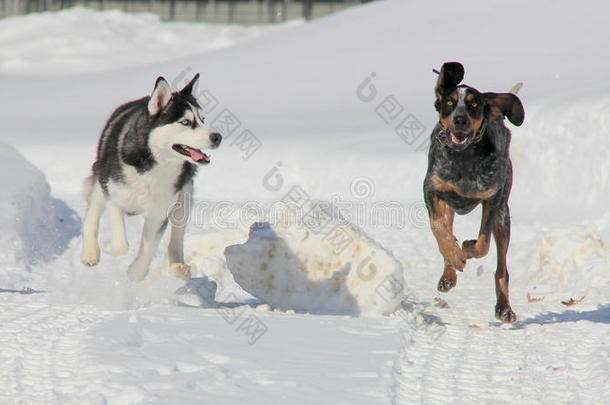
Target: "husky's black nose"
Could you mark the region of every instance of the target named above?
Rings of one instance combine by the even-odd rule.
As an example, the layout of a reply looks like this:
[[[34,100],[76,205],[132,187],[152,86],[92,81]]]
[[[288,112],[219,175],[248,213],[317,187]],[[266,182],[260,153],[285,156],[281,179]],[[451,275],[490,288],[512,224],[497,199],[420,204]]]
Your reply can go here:
[[[221,134],[217,133],[212,133],[210,136],[210,141],[211,141],[213,146],[217,148],[220,144],[222,140],[222,138]]]

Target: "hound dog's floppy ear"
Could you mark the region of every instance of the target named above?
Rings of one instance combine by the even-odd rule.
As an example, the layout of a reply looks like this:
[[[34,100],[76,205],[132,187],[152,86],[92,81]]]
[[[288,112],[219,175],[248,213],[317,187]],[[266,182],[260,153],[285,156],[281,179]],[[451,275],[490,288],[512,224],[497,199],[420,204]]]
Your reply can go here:
[[[155,84],[155,87],[148,103],[148,110],[150,115],[153,116],[160,112],[163,108],[167,106],[171,100],[172,96],[171,88],[167,82],[163,77],[158,77]]]
[[[192,95],[194,87],[197,85],[200,75],[198,72],[189,83],[181,90],[180,89],[180,94],[187,95]]]
[[[440,100],[445,90],[457,86],[463,80],[464,74],[464,68],[462,64],[458,62],[447,62],[442,65],[437,81],[435,88],[435,93],[437,101]]]
[[[490,121],[499,120],[503,120],[505,116],[514,125],[519,126],[523,123],[525,116],[524,108],[519,98],[515,95],[511,93],[483,93],[487,103],[486,114]]]

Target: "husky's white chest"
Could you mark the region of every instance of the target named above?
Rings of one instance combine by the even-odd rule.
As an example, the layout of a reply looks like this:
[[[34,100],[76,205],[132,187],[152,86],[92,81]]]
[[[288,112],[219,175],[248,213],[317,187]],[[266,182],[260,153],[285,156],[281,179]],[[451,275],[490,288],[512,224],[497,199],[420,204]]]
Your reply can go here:
[[[108,186],[109,198],[124,211],[131,214],[156,215],[167,215],[169,209],[177,200],[178,196],[175,187],[180,171],[180,167],[161,167],[157,164],[152,170],[142,174],[138,173],[134,168],[127,166],[123,168],[124,182],[119,182],[109,181]]]

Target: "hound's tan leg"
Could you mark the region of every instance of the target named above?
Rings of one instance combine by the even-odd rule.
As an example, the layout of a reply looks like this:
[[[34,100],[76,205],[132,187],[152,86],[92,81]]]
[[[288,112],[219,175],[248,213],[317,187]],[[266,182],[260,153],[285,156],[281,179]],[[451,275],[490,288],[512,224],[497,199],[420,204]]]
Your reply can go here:
[[[456,270],[462,271],[465,266],[467,257],[458,244],[453,232],[454,210],[441,200],[437,198],[432,200],[432,209],[430,219],[431,229],[436,239],[440,252],[444,259],[444,272],[438,284],[437,289],[442,292],[447,292],[456,285],[457,279]]]
[[[495,315],[497,319],[505,323],[511,323],[516,321],[516,316],[511,308],[509,300],[509,277],[506,257],[510,240],[510,231],[511,226],[508,206],[504,205],[500,210],[493,225],[493,233],[497,249],[497,267],[495,275],[495,281],[497,301],[495,308]]]
[[[462,245],[462,249],[465,254],[467,259],[474,258],[480,258],[486,256],[489,252],[492,230],[496,214],[496,210],[492,209],[492,206],[489,202],[483,201],[483,210],[479,234],[478,239],[464,241]]]

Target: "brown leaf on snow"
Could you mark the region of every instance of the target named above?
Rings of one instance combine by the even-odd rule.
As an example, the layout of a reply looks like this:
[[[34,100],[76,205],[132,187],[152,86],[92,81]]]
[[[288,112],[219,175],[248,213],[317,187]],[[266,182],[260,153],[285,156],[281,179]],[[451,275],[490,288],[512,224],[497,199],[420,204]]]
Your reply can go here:
[[[585,296],[583,296],[579,299],[570,298],[569,300],[565,301],[561,301],[562,304],[566,306],[571,306],[581,302],[585,299]]]
[[[540,302],[544,300],[544,297],[538,297],[540,298],[534,297],[532,297],[530,293],[527,293],[527,299],[528,303],[533,303]]]
[[[438,297],[433,298],[435,302],[434,306],[441,308],[446,309],[450,308],[449,304],[444,300]]]

